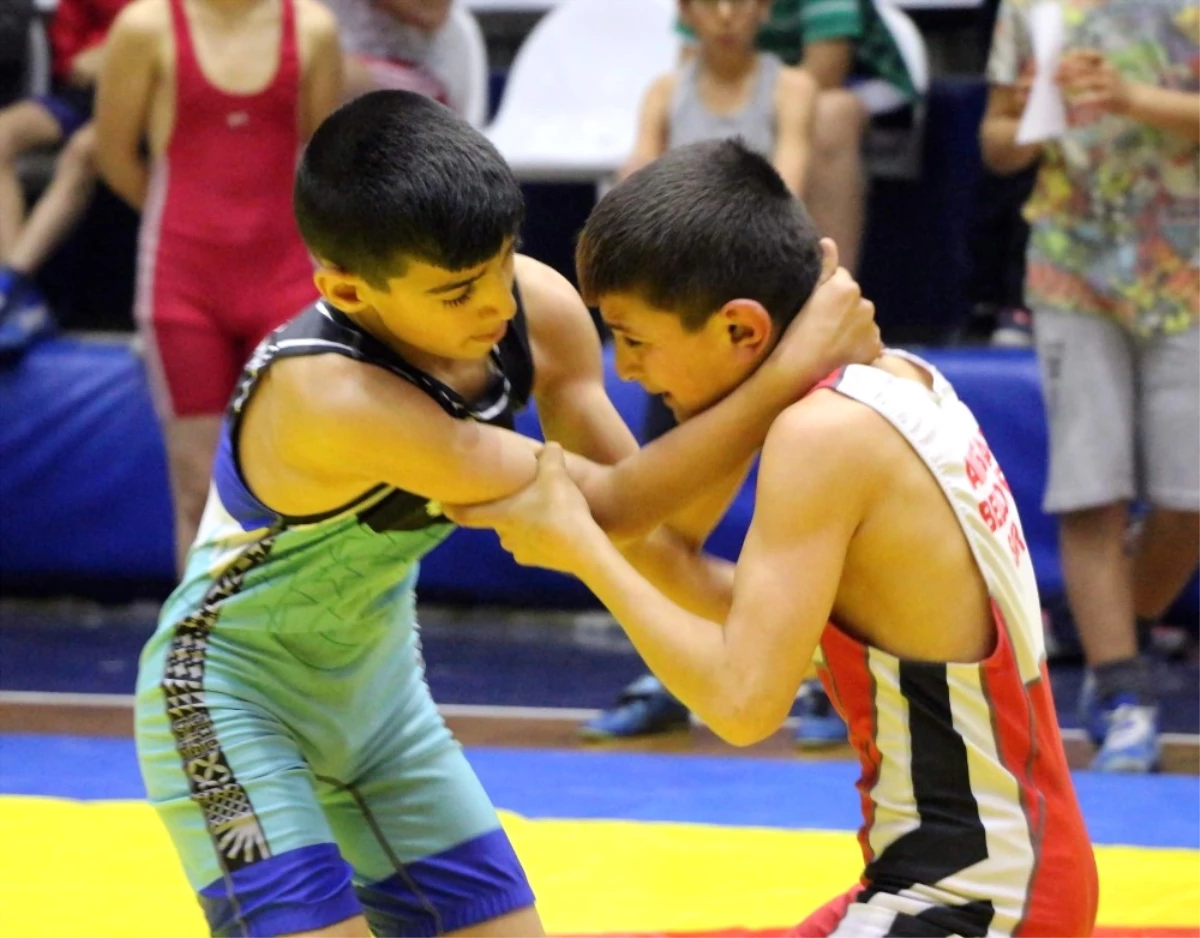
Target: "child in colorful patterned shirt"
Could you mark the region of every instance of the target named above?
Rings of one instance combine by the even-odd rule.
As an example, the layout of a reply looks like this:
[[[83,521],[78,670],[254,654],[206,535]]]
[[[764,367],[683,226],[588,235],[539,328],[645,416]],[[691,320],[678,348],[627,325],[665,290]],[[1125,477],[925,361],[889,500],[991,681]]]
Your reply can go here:
[[[1103,770],[1148,771],[1158,763],[1157,710],[1147,663],[1139,654],[1136,624],[1149,625],[1166,611],[1196,570],[1200,555],[1200,326],[1200,7],[1183,0],[1062,0],[1065,45],[1055,78],[1067,104],[1068,127],[1058,140],[1020,145],[1015,139],[1033,68],[1028,14],[1033,0],[1005,0],[1001,7],[988,68],[991,91],[981,133],[984,160],[995,172],[1015,172],[1041,159],[1037,182],[1024,213],[1031,226],[1026,288],[1046,392],[1051,460],[1044,510],[1059,515],[1065,586],[1091,672],[1083,703],[1086,726],[1100,750],[1094,766]],[[1131,503],[1141,500],[1149,507],[1132,559],[1125,552]]]

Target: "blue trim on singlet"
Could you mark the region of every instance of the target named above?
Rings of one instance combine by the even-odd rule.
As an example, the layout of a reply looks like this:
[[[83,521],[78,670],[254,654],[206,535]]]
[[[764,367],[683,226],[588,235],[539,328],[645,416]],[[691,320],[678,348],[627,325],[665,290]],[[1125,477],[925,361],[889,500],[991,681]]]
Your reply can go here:
[[[222,422],[219,441],[213,469],[213,480],[223,506],[245,531],[249,531],[272,527],[280,523],[282,517],[267,506],[253,494],[245,483],[237,466],[233,450],[230,422],[227,416]]]
[[[533,905],[535,897],[524,871],[504,830],[496,829],[454,846],[437,854],[406,863],[393,875],[379,882],[359,885],[358,892],[374,935],[434,936],[461,930]]]
[[[320,843],[302,847],[264,859],[227,874],[199,891],[199,902],[213,936],[268,936],[316,931],[360,914],[363,910],[353,885],[353,871],[333,843]]]
[[[380,483],[339,508],[313,516],[287,516],[269,508],[250,489],[241,472],[235,440],[243,409],[257,387],[259,377],[270,364],[282,358],[315,354],[341,354],[358,361],[378,365],[418,387],[455,419],[475,419],[512,428],[511,414],[525,405],[532,388],[533,369],[523,307],[518,290],[513,286],[518,308],[510,329],[492,353],[499,369],[500,398],[477,412],[452,389],[407,362],[341,312],[320,300],[264,339],[241,375],[222,424],[213,469],[213,481],[225,510],[246,532],[292,524],[316,523],[349,510],[386,487]]]

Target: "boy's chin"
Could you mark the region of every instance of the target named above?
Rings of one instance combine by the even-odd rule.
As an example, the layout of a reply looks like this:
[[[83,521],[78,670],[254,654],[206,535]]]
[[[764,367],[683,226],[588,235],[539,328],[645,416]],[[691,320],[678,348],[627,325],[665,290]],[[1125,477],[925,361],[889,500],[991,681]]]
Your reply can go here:
[[[685,404],[668,394],[662,396],[663,401],[675,418],[677,423],[681,423],[700,414],[721,402],[732,392],[733,388],[712,394],[712,395],[704,400],[698,401],[693,400]]]
[[[682,423],[696,416],[706,410],[716,402],[712,402],[699,405],[685,405],[678,402],[673,399],[669,401],[664,399],[665,404],[671,412],[677,423]]]
[[[686,408],[682,407],[674,397],[668,393],[659,394],[659,398],[665,407],[670,411],[677,422],[681,422],[690,415],[690,411]]]

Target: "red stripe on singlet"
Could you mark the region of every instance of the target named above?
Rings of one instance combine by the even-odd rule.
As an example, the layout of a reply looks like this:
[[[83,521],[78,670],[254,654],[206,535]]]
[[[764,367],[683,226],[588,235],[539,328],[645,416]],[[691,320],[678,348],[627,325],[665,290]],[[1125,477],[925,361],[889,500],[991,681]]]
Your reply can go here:
[[[1040,679],[1028,685],[1022,683],[1003,614],[993,602],[993,612],[998,632],[998,651],[984,663],[983,678],[991,709],[997,752],[1003,765],[1019,783],[1021,804],[1028,820],[1035,856],[1024,915],[1015,932],[1018,936],[1090,934],[1093,929],[1098,895],[1097,875],[1091,844],[1079,812],[1065,758],[1044,662]]]
[[[845,367],[841,367],[828,375],[811,388],[809,394],[821,389],[836,389],[837,385],[841,382],[845,372]]]
[[[871,794],[878,781],[882,759],[876,744],[876,719],[875,684],[869,667],[869,649],[851,639],[830,623],[822,634],[821,647],[826,663],[820,670],[821,681],[847,724],[851,744],[859,756],[862,773],[856,785],[859,791],[864,823],[857,833],[865,865],[875,858],[868,838],[874,822],[874,804]]]

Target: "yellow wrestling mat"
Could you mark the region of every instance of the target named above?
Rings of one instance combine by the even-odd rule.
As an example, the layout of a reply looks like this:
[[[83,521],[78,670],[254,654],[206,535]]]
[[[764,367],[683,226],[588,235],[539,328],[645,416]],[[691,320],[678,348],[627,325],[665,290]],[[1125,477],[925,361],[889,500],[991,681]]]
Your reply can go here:
[[[842,831],[793,830],[629,821],[529,819],[502,811],[503,821],[534,885],[547,931],[561,934],[682,932],[785,928],[850,886],[860,871],[861,862],[854,834]],[[0,936],[166,936],[207,934],[206,925],[185,880],[164,830],[149,805],[135,801],[71,801],[60,798],[0,796]],[[1200,934],[1200,853],[1194,850],[1101,846],[1096,848],[1101,880],[1100,924],[1109,933]]]

